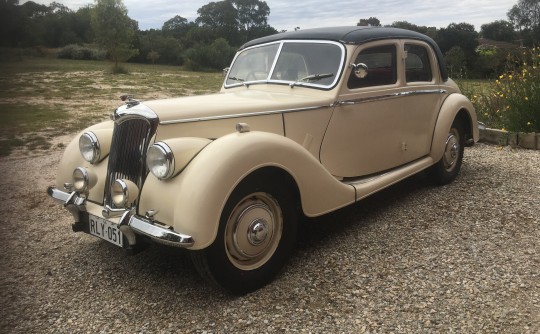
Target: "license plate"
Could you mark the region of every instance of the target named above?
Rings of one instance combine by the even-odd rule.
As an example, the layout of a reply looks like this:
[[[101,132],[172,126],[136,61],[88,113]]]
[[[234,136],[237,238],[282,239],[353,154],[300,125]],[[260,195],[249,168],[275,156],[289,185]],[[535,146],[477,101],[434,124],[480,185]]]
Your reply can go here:
[[[124,246],[123,245],[123,239],[122,232],[119,230],[118,225],[111,222],[102,218],[89,214],[89,230],[90,234],[105,240],[120,247]]]

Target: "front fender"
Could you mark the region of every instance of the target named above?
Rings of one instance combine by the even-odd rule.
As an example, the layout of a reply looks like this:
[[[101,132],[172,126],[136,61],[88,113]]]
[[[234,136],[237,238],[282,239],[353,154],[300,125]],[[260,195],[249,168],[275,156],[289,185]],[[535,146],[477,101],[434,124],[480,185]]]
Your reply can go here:
[[[69,183],[73,182],[73,172],[76,167],[83,167],[94,173],[97,178],[96,184],[91,190],[88,199],[95,202],[100,203],[103,201],[103,196],[108,160],[107,156],[103,157],[99,162],[93,165],[83,159],[80,152],[79,145],[79,139],[82,134],[89,131],[99,132],[99,131],[105,134],[109,132],[107,145],[110,146],[110,137],[112,137],[113,125],[113,121],[106,121],[87,128],[76,135],[67,146],[64,152],[58,168],[56,180],[55,184],[58,189],[63,189],[65,183]]]
[[[464,126],[467,132],[466,136],[470,138],[475,142],[479,140],[479,135],[477,123],[477,118],[474,107],[468,98],[461,94],[454,93],[448,96],[443,103],[440,110],[436,124],[432,141],[430,156],[433,158],[433,161],[438,161],[443,157],[445,145],[452,124],[456,118],[465,123]]]
[[[280,168],[290,174],[295,181],[299,190],[303,212],[308,216],[318,216],[355,202],[355,192],[353,187],[339,182],[306,150],[299,144],[283,136],[264,132],[231,133],[219,138],[203,148],[178,176],[169,180],[160,181],[152,175],[149,175],[142,189],[138,212],[142,215],[151,210],[159,211],[154,217],[155,220],[174,227],[175,231],[191,235],[195,242],[193,249],[201,249],[211,245],[217,234],[221,213],[229,196],[239,182],[252,172],[261,168],[270,166]]]

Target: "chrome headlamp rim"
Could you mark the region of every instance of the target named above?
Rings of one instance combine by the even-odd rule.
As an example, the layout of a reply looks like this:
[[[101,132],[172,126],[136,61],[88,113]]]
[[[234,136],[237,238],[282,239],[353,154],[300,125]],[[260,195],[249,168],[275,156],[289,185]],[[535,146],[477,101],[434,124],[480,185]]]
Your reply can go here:
[[[174,175],[175,167],[175,160],[173,152],[167,144],[163,142],[156,142],[148,148],[147,155],[146,163],[148,168],[152,174],[161,180],[169,179]],[[156,169],[158,160],[156,157],[160,157],[164,165],[161,166],[166,169],[164,171],[160,172]]]
[[[97,136],[93,132],[89,131],[82,134],[79,139],[79,149],[82,156],[88,163],[94,164],[100,160],[101,154],[101,149],[99,141]],[[86,154],[88,153],[92,154],[89,156]],[[89,148],[91,151],[87,151]]]
[[[121,179],[117,179],[113,184],[111,187],[111,198],[114,205],[118,208],[124,208],[127,206],[129,198],[129,192],[128,185]]]
[[[77,167],[73,172],[72,179],[73,177],[73,185],[74,189],[78,192],[85,192],[88,188],[90,177],[88,172],[85,168],[81,167]]]

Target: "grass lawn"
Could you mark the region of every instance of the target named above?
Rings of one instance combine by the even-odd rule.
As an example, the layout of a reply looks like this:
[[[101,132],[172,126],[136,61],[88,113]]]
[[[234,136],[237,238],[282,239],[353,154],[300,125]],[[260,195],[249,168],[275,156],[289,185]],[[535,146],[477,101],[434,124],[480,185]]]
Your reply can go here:
[[[135,64],[125,64],[131,74],[123,75],[114,75],[110,73],[112,63],[100,61],[83,61],[48,58],[24,58],[23,61],[0,63],[0,142],[0,156],[9,155],[14,148],[47,149],[51,146],[51,139],[60,135],[72,133],[108,117],[122,103],[118,97],[126,93],[137,99],[146,100],[218,92],[223,80],[221,73],[184,72],[180,67],[170,66]]]

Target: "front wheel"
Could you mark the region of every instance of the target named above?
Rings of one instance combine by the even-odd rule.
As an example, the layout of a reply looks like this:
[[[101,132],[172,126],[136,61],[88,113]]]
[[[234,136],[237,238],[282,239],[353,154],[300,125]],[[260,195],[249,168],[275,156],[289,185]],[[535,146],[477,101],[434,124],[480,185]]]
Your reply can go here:
[[[433,182],[439,185],[445,185],[451,183],[458,175],[461,167],[464,153],[464,132],[463,127],[459,121],[455,120],[452,125],[447,138],[445,145],[443,156],[437,163],[428,169],[428,173]]]
[[[258,289],[271,281],[285,263],[294,245],[296,237],[298,211],[295,206],[296,200],[293,189],[284,182],[272,182],[271,178],[256,174],[243,180],[233,192],[226,204],[221,216],[218,234],[213,244],[206,249],[192,252],[192,260],[198,272],[207,280],[218,285],[235,294],[243,294]]]

